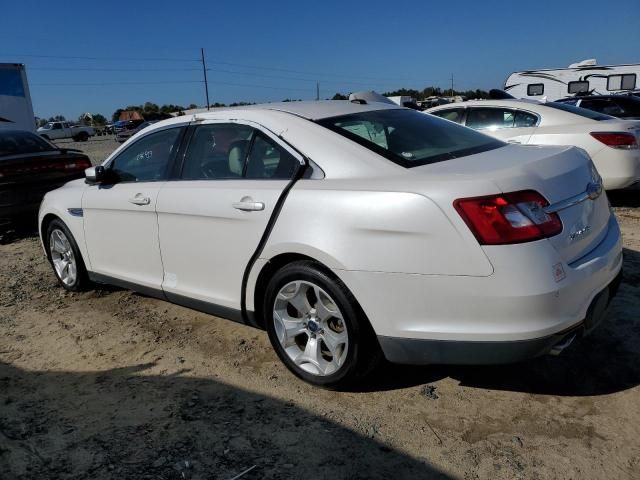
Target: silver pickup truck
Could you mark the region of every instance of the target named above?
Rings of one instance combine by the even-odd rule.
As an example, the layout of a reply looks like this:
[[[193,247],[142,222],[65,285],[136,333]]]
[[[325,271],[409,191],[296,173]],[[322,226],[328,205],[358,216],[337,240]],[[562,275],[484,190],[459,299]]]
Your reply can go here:
[[[67,138],[71,138],[75,141],[85,141],[96,134],[92,127],[74,126],[69,122],[49,122],[43,126],[37,129],[37,133],[44,138],[48,140],[54,140]]]

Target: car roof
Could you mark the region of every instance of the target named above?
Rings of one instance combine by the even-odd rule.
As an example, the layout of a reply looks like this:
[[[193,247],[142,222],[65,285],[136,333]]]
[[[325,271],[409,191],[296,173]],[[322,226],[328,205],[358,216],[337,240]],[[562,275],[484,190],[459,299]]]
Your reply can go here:
[[[458,102],[441,105],[428,109],[428,111],[442,110],[449,108],[463,108],[467,106],[509,106],[513,108],[531,108],[531,106],[543,106],[545,104],[536,100],[520,99],[497,99],[495,100],[471,100],[462,102]]]
[[[558,100],[556,100],[560,102],[564,102],[572,100],[599,99],[631,99],[631,101],[640,101],[640,99],[632,95],[620,94],[611,94],[607,95],[592,95],[572,97],[566,97]]]
[[[360,103],[353,102],[346,100],[323,100],[319,101],[303,101],[279,102],[251,105],[239,107],[231,107],[227,110],[239,109],[262,110],[268,110],[284,112],[310,120],[318,120],[345,115],[365,112],[370,111],[390,109],[397,109],[404,108],[397,105],[376,102]],[[199,117],[206,119],[209,112],[195,114]]]

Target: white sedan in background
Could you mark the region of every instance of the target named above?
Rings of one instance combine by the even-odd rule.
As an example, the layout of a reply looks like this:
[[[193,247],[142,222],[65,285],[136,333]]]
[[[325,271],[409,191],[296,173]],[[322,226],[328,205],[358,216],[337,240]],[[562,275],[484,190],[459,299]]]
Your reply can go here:
[[[167,120],[147,127],[114,152],[102,166],[88,169],[86,177],[47,194],[38,215],[42,243],[60,284],[69,291],[86,288],[90,281],[119,285],[165,300],[265,329],[278,356],[294,374],[316,385],[341,387],[362,379],[384,357],[392,362],[420,364],[439,363],[478,364],[513,362],[562,349],[601,321],[620,281],[622,260],[621,235],[593,164],[584,151],[569,147],[527,147],[510,145],[439,118],[389,104],[341,101],[285,103],[230,109]]]
[[[525,100],[507,100],[471,101],[441,106],[430,109],[426,112],[458,123],[511,143],[545,145],[572,145],[584,149],[591,157],[604,181],[604,187],[608,190],[627,188],[640,180],[640,151],[638,144],[640,137],[640,121],[621,120],[610,116],[565,104],[552,102],[544,103]]]

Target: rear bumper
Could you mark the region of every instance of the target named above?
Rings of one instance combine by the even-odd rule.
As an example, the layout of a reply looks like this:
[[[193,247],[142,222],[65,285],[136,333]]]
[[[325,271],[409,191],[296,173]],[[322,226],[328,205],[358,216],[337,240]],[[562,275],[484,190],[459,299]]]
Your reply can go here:
[[[627,188],[640,180],[640,151],[636,150],[617,150],[607,147],[594,155],[592,159],[602,178],[604,186],[606,190],[611,190]]]
[[[489,341],[472,342],[399,338],[379,336],[378,339],[387,360],[393,363],[422,365],[431,364],[472,365],[486,365],[516,363],[550,353],[559,354],[575,340],[591,332],[606,316],[608,306],[618,290],[622,276],[621,271],[612,282],[593,299],[584,320],[566,330],[547,336],[530,340],[493,342]]]
[[[622,267],[622,238],[615,216],[611,215],[605,236],[593,250],[568,265],[548,240],[510,246],[485,247],[485,252],[494,267],[494,273],[488,277],[428,275],[351,271],[335,271],[358,300],[378,337],[384,353],[389,360],[405,363],[497,363],[516,361],[545,353],[566,339],[568,332],[572,334],[590,324],[590,308],[610,285],[615,285]]]

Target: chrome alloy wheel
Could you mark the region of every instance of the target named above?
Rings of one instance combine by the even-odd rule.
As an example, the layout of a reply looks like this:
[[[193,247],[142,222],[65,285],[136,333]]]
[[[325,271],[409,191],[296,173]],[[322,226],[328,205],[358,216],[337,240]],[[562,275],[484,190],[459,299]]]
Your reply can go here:
[[[67,237],[63,231],[57,228],[51,231],[49,243],[51,258],[56,273],[58,277],[65,285],[70,286],[75,283],[77,276],[77,269],[76,260],[70,243]]]
[[[276,335],[285,352],[294,363],[305,371],[314,375],[325,376],[335,373],[344,365],[348,350],[348,332],[342,314],[333,299],[320,287],[308,281],[293,281],[283,286],[277,294],[273,309],[273,318]]]

